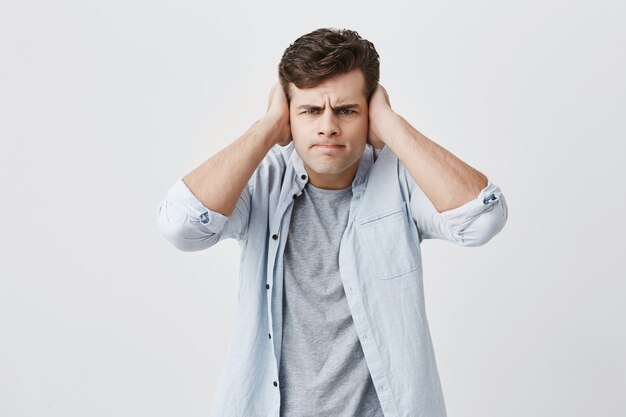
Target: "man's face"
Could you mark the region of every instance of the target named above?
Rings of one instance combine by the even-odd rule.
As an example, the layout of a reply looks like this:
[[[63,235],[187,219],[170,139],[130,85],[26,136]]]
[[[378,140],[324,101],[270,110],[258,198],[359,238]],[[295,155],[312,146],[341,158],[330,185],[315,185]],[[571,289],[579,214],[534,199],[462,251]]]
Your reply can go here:
[[[360,158],[366,146],[368,131],[368,103],[364,94],[364,78],[361,70],[357,69],[350,72],[326,80],[314,87],[300,89],[290,83],[290,120],[292,136],[295,148],[303,162],[311,183],[318,188],[333,189],[346,188],[351,184],[358,167]]]

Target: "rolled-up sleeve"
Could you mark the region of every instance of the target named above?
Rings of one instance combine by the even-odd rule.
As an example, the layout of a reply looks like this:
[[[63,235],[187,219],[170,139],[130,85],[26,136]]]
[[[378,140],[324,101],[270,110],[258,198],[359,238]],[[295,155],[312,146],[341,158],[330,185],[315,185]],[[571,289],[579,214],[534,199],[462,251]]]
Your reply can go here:
[[[252,190],[250,180],[247,184],[239,198],[234,211],[229,217],[206,208],[198,198],[194,195],[180,177],[176,182],[167,192],[165,197],[160,203],[158,210],[158,227],[161,234],[177,248],[184,251],[196,251],[208,248],[226,238],[235,238],[239,240],[244,238],[249,217]]]
[[[456,208],[439,213],[423,191],[412,179],[406,170],[404,170],[406,178],[409,184],[410,194],[410,201],[409,205],[412,217],[416,223],[420,237],[420,241],[424,239],[444,239],[463,246],[479,246],[486,243],[502,230],[508,218],[508,208],[503,194],[500,188],[489,179],[487,184],[475,198]]]

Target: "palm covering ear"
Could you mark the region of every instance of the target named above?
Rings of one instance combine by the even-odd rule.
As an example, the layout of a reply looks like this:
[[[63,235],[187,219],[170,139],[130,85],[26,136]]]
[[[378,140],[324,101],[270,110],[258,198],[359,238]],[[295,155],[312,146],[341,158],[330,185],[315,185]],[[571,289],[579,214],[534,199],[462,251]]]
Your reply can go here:
[[[367,142],[375,148],[384,148],[385,143],[381,136],[380,126],[382,117],[388,112],[392,111],[391,108],[388,94],[384,87],[379,83],[376,89],[372,95],[369,102],[369,126]]]
[[[270,90],[268,101],[267,114],[273,115],[278,121],[279,130],[277,133],[278,137],[276,143],[282,146],[288,145],[292,140],[290,124],[289,102],[280,82],[275,83]]]

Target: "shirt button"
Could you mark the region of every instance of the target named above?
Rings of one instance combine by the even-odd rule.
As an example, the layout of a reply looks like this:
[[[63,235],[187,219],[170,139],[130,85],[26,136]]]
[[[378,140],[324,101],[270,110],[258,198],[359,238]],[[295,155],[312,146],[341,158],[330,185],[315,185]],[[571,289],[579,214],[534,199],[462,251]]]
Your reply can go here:
[[[278,235],[277,234],[273,234],[272,237],[273,240],[277,240],[278,239]]]
[[[492,201],[497,199],[495,195],[496,194],[490,194],[490,195],[484,198],[483,203],[485,205]]]
[[[207,212],[200,214],[200,219],[201,223],[206,224],[208,224],[210,221],[209,217]]]
[[[301,179],[306,180],[307,176],[308,175],[303,174],[302,176],[301,174]]]
[[[274,381],[273,384],[276,388],[278,385],[277,381]]]
[[[295,200],[297,198],[297,194],[293,194],[292,198]]]
[[[266,289],[269,289],[270,287],[270,285],[268,284],[266,284]]]

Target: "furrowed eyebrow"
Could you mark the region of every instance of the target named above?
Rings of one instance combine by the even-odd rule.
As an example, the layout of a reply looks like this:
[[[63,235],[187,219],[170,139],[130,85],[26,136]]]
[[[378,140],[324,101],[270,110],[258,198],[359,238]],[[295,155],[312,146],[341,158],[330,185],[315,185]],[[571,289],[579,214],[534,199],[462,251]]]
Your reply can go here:
[[[347,104],[345,105],[341,105],[334,108],[334,109],[338,111],[341,110],[346,110],[350,109],[359,108],[359,104]],[[304,109],[305,110],[321,110],[324,108],[322,107],[311,105],[302,105],[297,107],[298,110]]]
[[[335,110],[347,110],[361,107],[357,104],[345,104],[347,105],[342,105],[335,107]]]
[[[297,109],[298,110],[304,109],[305,110],[321,110],[322,108],[322,107],[311,105],[300,105],[302,106],[298,106]]]

